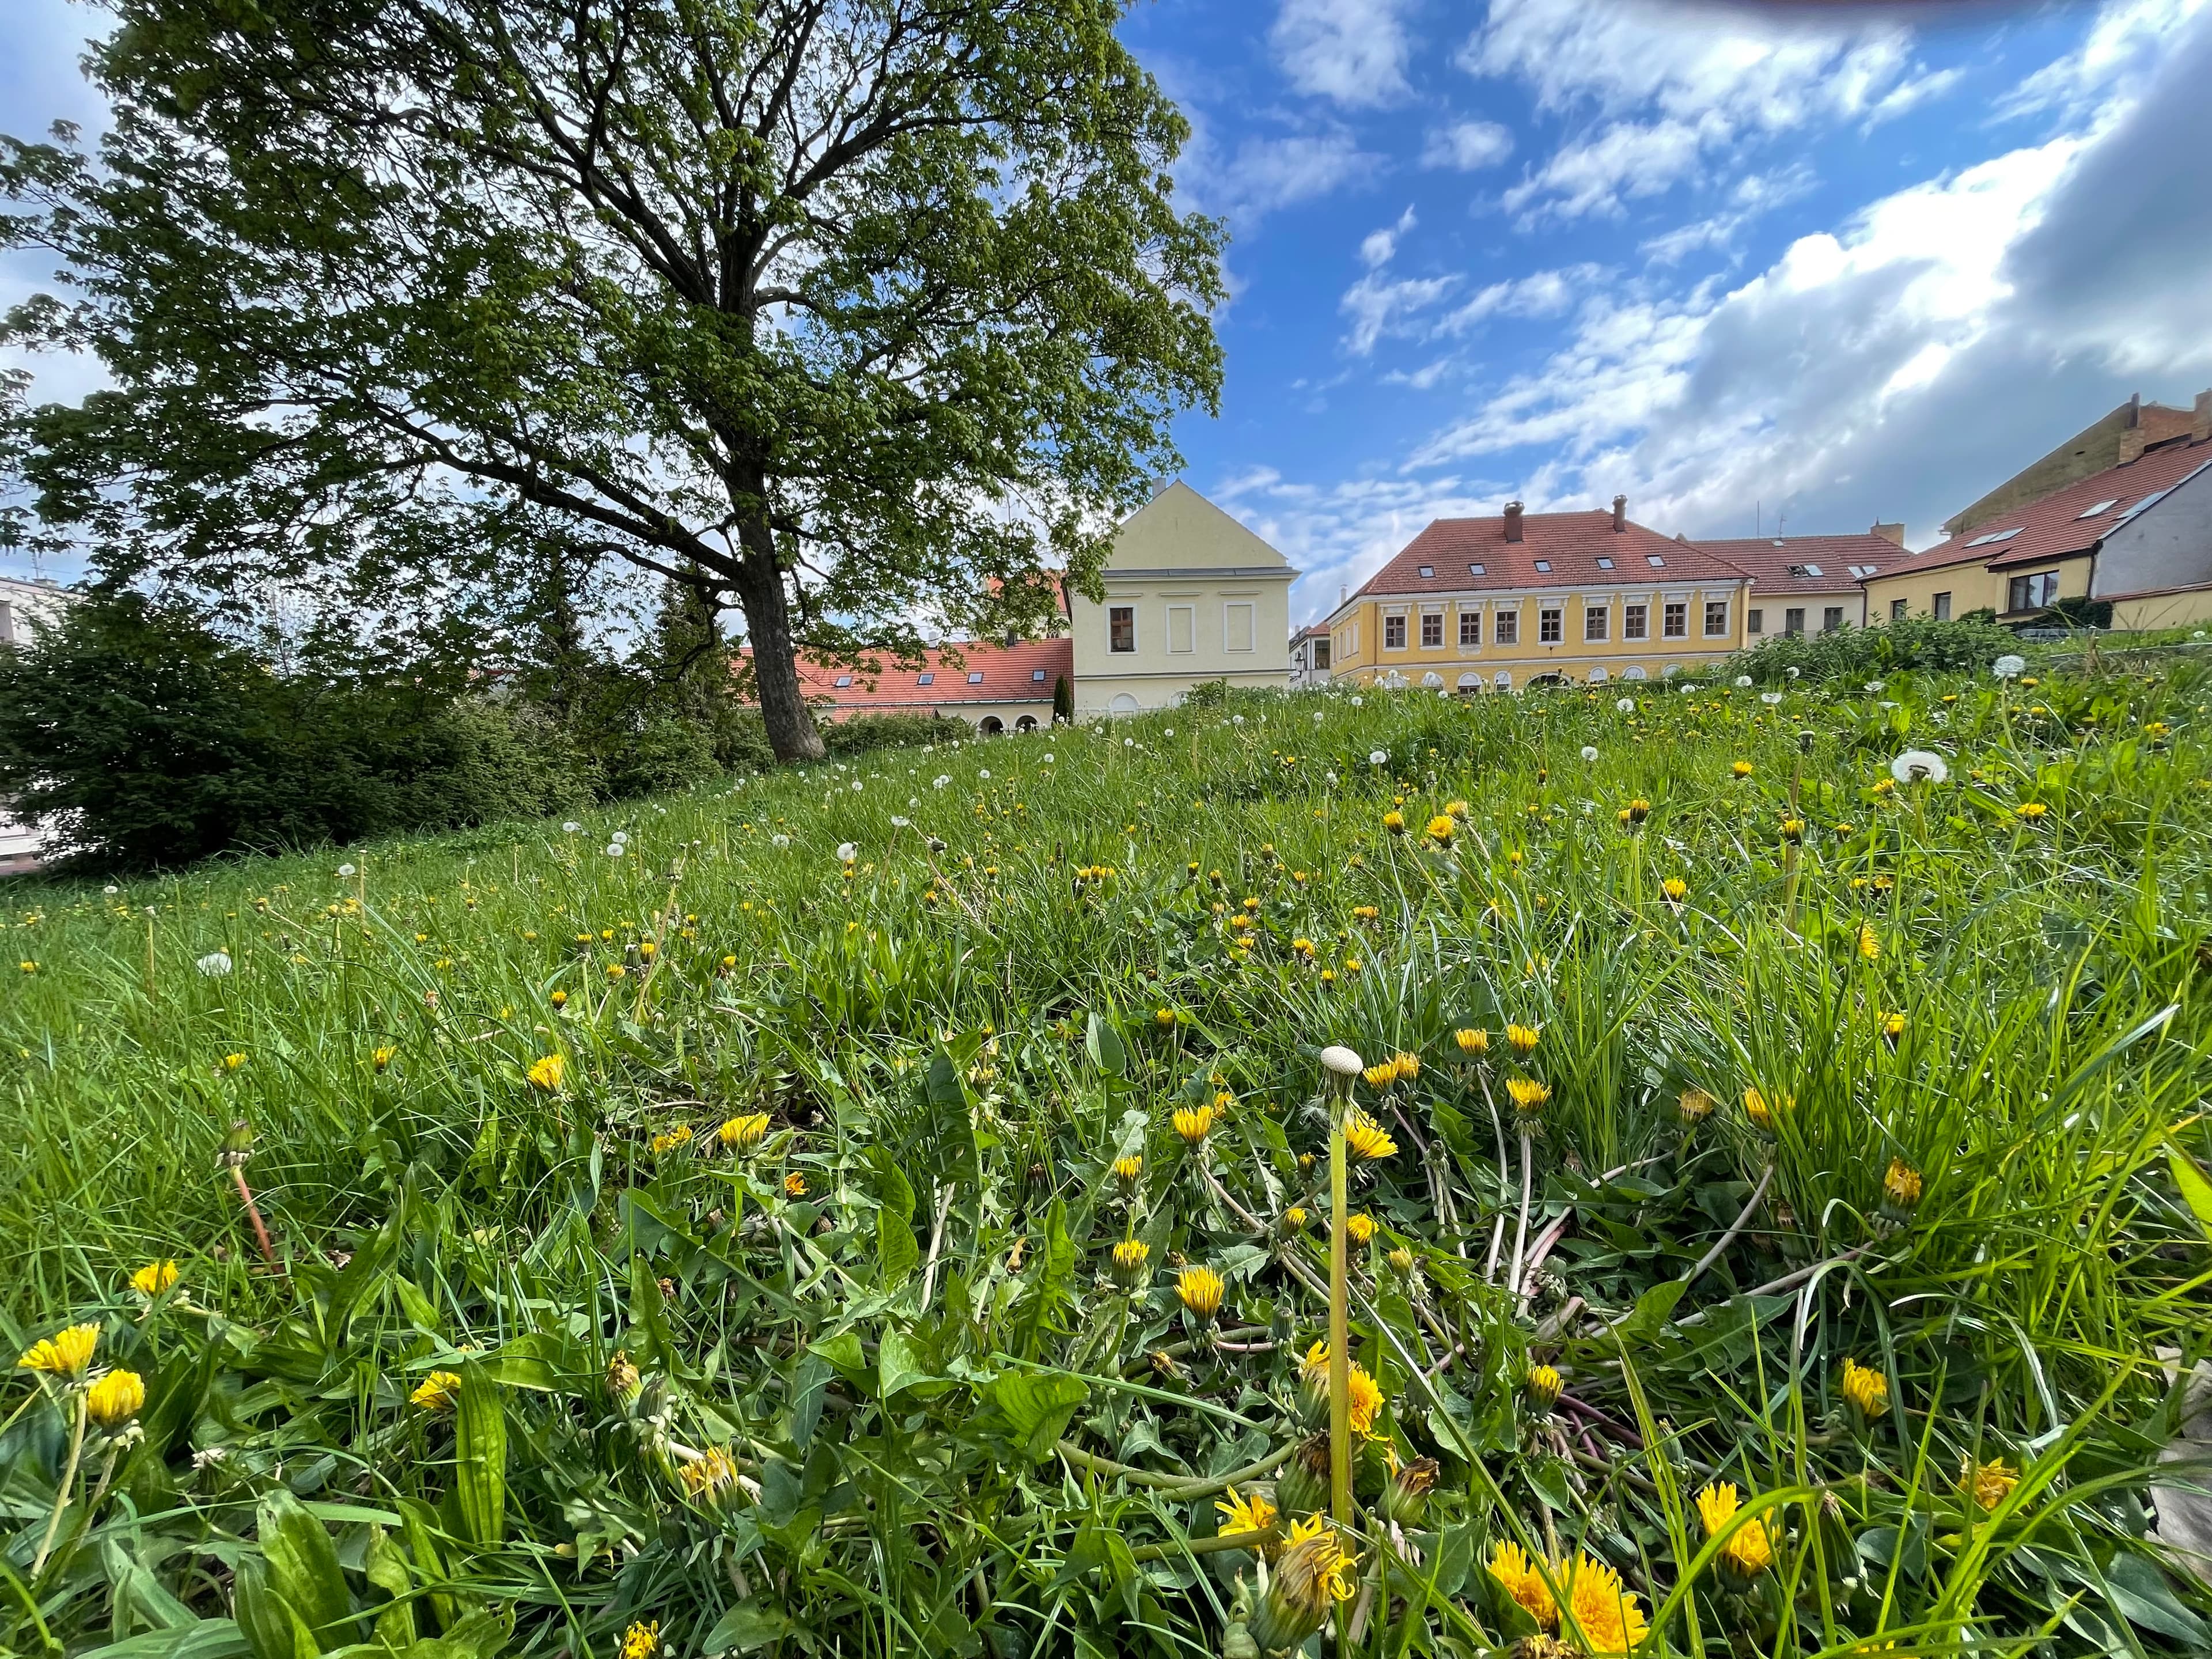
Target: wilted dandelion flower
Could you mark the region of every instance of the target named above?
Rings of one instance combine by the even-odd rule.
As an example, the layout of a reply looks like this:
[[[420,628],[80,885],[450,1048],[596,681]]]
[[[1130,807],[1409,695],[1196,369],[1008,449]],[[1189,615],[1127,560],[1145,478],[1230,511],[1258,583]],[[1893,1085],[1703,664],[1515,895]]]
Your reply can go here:
[[[409,1396],[410,1403],[420,1408],[434,1413],[452,1411],[458,1403],[463,1384],[461,1376],[450,1370],[434,1370]]]
[[[143,1378],[137,1372],[118,1369],[106,1374],[90,1385],[85,1395],[86,1410],[92,1421],[112,1433],[134,1419],[144,1405],[146,1391]]]
[[[1316,1516],[1293,1527],[1259,1605],[1246,1628],[1257,1650],[1264,1655],[1299,1648],[1322,1626],[1337,1603],[1350,1597],[1353,1589],[1352,1571],[1358,1558],[1344,1548],[1337,1533]]]
[[[806,1179],[801,1172],[793,1171],[785,1176],[782,1185],[786,1197],[795,1200],[806,1197],[809,1189]]]
[[[529,1082],[540,1090],[549,1092],[557,1091],[562,1086],[565,1067],[565,1058],[557,1052],[542,1056],[529,1067],[527,1075]]]
[[[71,1382],[82,1376],[92,1361],[100,1334],[100,1325],[94,1321],[68,1327],[49,1338],[40,1340],[21,1354],[16,1367]]]
[[[1346,1409],[1349,1428],[1356,1434],[1370,1437],[1385,1402],[1380,1385],[1356,1359],[1348,1364]],[[1318,1340],[1310,1346],[1300,1367],[1301,1381],[1317,1401],[1327,1401],[1330,1386],[1330,1350],[1327,1340]]]
[[[1694,1125],[1709,1117],[1714,1109],[1715,1101],[1709,1093],[1700,1089],[1692,1087],[1684,1090],[1678,1099],[1678,1115],[1684,1125]]]
[[[656,1134],[651,1138],[649,1147],[653,1156],[660,1157],[678,1150],[690,1144],[693,1138],[693,1133],[689,1125],[679,1124],[671,1130]]]
[[[1503,1540],[1493,1547],[1486,1569],[1507,1595],[1543,1631],[1555,1630],[1559,1622],[1559,1608],[1552,1592],[1533,1561],[1516,1542]]]
[[[1354,1158],[1362,1161],[1376,1161],[1389,1157],[1398,1150],[1396,1143],[1378,1122],[1363,1109],[1355,1106],[1345,1115],[1343,1133],[1347,1152]]]
[[[1842,1391],[1846,1407],[1862,1427],[1886,1416],[1889,1409],[1889,1386],[1886,1376],[1881,1370],[1859,1364],[1855,1358],[1846,1358],[1843,1365]]]
[[[132,1273],[130,1278],[131,1286],[140,1295],[149,1299],[172,1289],[179,1281],[179,1273],[175,1261],[167,1259],[149,1262]]]
[[[709,1508],[720,1506],[738,1488],[738,1469],[728,1452],[720,1447],[708,1447],[696,1458],[679,1465],[678,1472],[689,1499]]]
[[[1177,1297],[1185,1309],[1201,1322],[1211,1322],[1219,1311],[1224,1289],[1224,1281],[1216,1271],[1205,1266],[1195,1265],[1182,1269],[1178,1275],[1176,1286]]]
[[[1999,1506],[2018,1484],[2021,1472],[2008,1468],[2001,1457],[1984,1463],[1977,1463],[1970,1455],[1963,1461],[1959,1486],[1978,1508],[1987,1513]]]
[[[1111,1166],[1111,1173],[1124,1188],[1133,1188],[1141,1178],[1143,1165],[1142,1156],[1135,1154],[1130,1154],[1115,1158]]]

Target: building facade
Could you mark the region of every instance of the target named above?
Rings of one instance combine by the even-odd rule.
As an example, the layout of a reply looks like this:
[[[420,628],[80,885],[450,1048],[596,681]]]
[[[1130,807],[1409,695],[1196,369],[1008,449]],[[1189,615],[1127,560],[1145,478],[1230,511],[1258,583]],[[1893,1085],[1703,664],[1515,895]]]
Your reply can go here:
[[[1289,682],[1289,587],[1298,574],[1269,544],[1179,481],[1169,486],[1118,527],[1102,577],[1103,598],[1067,595],[1076,708],[1079,717],[1129,714],[1172,706],[1199,684],[1224,680],[1232,687],[1285,687]]]
[[[1517,690],[1534,684],[1656,679],[1702,665],[1742,647],[1749,582],[1744,573],[1698,545],[1666,537],[1626,519],[1625,498],[1616,498],[1613,511],[1528,514],[1515,501],[1498,517],[1435,520],[1329,617],[1333,675],[1336,679],[1456,691]]]
[[[953,643],[929,648],[919,665],[896,665],[886,661],[876,669],[799,659],[798,668],[805,696],[817,720],[839,722],[858,714],[942,715],[965,720],[981,736],[1030,731],[1051,725],[1055,685],[1073,674],[1072,644],[1063,637],[1037,641]]]
[[[1736,539],[1701,538],[1697,544],[1750,577],[1745,628],[1746,643],[1755,646],[1771,637],[1825,634],[1868,624],[1864,580],[1903,558],[1903,525],[1877,525],[1866,533]]]
[[[1325,623],[1316,623],[1300,629],[1290,641],[1290,683],[1294,689],[1310,689],[1326,685],[1331,678],[1331,635]]]

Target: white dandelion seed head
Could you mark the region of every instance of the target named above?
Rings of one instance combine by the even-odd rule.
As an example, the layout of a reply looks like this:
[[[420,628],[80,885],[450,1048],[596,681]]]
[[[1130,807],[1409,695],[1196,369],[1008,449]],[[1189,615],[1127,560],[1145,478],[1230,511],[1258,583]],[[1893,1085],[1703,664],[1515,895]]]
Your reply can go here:
[[[117,896],[119,892],[119,889],[117,885],[111,884],[104,887],[103,891],[105,896],[112,897]]]
[[[1760,701],[1768,707],[1778,706],[1784,700],[1784,694],[1778,691],[1768,691],[1760,694]]]
[[[1350,700],[1352,707],[1358,708],[1364,706],[1364,698],[1358,695],[1353,695]]]
[[[771,836],[771,845],[778,848],[787,848],[791,843],[791,838],[788,834],[778,833]]]
[[[933,787],[940,790],[945,788],[951,783],[951,780],[949,775],[938,775],[933,781]]]
[[[1886,682],[1879,679],[1866,682],[1863,689],[1869,695],[1877,694],[1886,689]]]
[[[1580,751],[1582,759],[1586,763],[1595,763],[1599,757],[1599,751],[1595,746],[1586,745]]]
[[[893,815],[890,820],[894,828],[902,829],[909,826],[911,821],[908,817],[899,815]]]
[[[619,842],[611,842],[605,849],[605,854],[611,858],[618,859],[625,856],[627,848],[624,844]]]
[[[1124,743],[1125,748],[1133,748],[1136,745],[1133,738],[1124,738]]]
[[[2001,680],[2009,680],[2019,677],[2024,673],[2027,665],[2024,657],[2014,653],[2008,653],[1996,658],[1990,666],[1991,674]]]
[[[356,866],[349,862],[340,864],[336,873],[342,878],[349,878],[356,873]]]
[[[1800,678],[1801,671],[1798,667],[1792,665],[1784,668],[1785,678],[1793,681]]]
[[[864,787],[862,781],[855,780],[850,787],[853,793],[861,793]]]
[[[1370,765],[1379,768],[1388,766],[1389,756],[1386,750],[1377,749],[1370,752],[1368,758]]]
[[[1754,684],[1750,675],[1738,675],[1734,683],[1737,689],[1748,689]]]
[[[907,805],[911,809],[919,807],[920,802],[920,797],[909,797]]]
[[[857,859],[857,848],[854,843],[846,842],[839,844],[836,850],[836,855],[839,861],[850,864]]]
[[[573,835],[579,833],[582,827],[579,822],[571,820],[563,823],[562,828],[564,833]]]
[[[1633,697],[1624,696],[1617,700],[1615,706],[1618,713],[1627,714],[1634,712],[1636,706]]]
[[[1231,725],[1240,726],[1245,723],[1245,718],[1240,714],[1231,715]]]
[[[198,958],[196,964],[198,970],[202,975],[211,977],[227,976],[233,971],[233,958],[225,951],[218,950]]]
[[[630,837],[629,834],[627,830],[618,830],[612,833],[611,838],[615,843],[626,845]]]
[[[993,775],[988,769],[979,769],[978,778],[982,781],[988,781]]]
[[[1899,784],[1910,785],[1922,781],[1941,784],[1948,781],[1948,767],[1943,757],[1934,751],[1909,748],[1899,754],[1892,762],[1889,769],[1893,779]]]
[[[1327,787],[1334,787],[1338,784],[1339,781],[1337,775],[1332,770],[1324,773],[1324,782]]]

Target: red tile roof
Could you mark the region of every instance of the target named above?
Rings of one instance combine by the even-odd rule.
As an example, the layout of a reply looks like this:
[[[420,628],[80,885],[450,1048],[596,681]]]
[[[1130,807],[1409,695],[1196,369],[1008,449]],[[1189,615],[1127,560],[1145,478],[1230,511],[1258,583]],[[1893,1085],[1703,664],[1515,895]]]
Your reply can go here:
[[[1471,590],[1513,590],[1742,579],[1742,571],[1696,544],[1673,540],[1632,521],[1616,532],[1609,510],[1528,515],[1523,519],[1523,539],[1516,544],[1505,540],[1503,517],[1435,520],[1360,589],[1355,598],[1439,593]]]
[[[829,705],[829,717],[838,720],[857,713],[924,713],[964,705],[1050,702],[1057,678],[1073,679],[1073,641],[1063,638],[1003,645],[974,642],[927,650],[920,668],[897,665],[885,659],[878,672],[799,659],[799,672],[808,702]],[[740,655],[750,658],[750,647],[743,647]]]
[[[1859,579],[1853,568],[1885,570],[1908,556],[1899,544],[1871,533],[1736,539],[1701,538],[1696,544],[1751,575],[1754,592],[1813,594],[1854,592]]]
[[[2212,456],[2212,441],[2183,441],[2148,450],[2134,461],[2102,471],[2024,506],[2016,507],[1962,527],[1947,541],[1881,569],[1885,576],[1978,562],[1997,571],[2089,553],[2106,532],[2147,497],[2171,488]]]

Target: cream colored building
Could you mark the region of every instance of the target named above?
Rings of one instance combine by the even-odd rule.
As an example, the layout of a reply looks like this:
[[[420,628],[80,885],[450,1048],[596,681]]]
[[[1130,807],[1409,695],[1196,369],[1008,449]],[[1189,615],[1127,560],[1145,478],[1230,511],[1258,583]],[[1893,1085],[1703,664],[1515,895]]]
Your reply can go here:
[[[1231,687],[1286,687],[1290,682],[1288,589],[1299,574],[1267,543],[1180,481],[1168,487],[1117,528],[1104,572],[1102,601],[1070,592],[1068,604],[1073,651],[1073,690],[1079,717],[1135,714],[1175,705],[1198,684],[1224,680]]]

